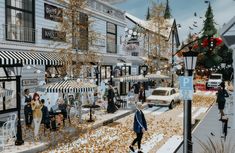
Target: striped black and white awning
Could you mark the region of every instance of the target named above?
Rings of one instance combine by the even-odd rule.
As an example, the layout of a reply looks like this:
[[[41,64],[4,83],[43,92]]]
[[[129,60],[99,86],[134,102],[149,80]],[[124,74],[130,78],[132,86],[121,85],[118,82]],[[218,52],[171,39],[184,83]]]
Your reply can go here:
[[[20,63],[20,64],[27,65],[62,65],[63,63],[63,61],[59,53],[54,53],[56,52],[51,53],[31,51],[23,51],[4,49],[0,49],[0,65],[12,65]]]
[[[55,83],[46,85],[46,92],[58,93],[62,92],[60,93],[79,93],[93,91],[96,86],[95,84],[90,83],[78,82],[74,80],[65,80],[67,81],[62,81]]]

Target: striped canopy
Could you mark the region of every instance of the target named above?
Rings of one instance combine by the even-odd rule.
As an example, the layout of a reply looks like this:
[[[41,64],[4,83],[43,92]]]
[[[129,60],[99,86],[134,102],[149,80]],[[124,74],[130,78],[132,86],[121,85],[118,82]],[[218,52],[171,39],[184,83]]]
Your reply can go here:
[[[93,89],[97,86],[94,84],[90,83],[78,82],[74,80],[65,80],[67,81],[62,81],[51,84],[47,84],[46,87],[46,92],[50,92],[57,93],[61,92],[62,93],[77,93],[93,91]]]
[[[144,77],[143,75],[139,75],[137,76],[127,76],[116,78],[114,78],[114,81],[127,82],[137,82],[135,81],[141,82],[148,81],[148,78]]]
[[[27,65],[62,65],[63,63],[63,61],[61,57],[58,53],[52,52],[54,53],[45,52],[27,51],[12,50],[6,49],[0,49],[0,65],[12,65],[20,63],[20,64]]]

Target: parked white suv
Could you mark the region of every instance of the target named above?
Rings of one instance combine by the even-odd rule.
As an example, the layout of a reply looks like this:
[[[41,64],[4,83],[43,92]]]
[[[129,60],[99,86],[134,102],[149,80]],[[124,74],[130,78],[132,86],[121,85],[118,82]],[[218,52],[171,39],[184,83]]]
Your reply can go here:
[[[179,94],[176,89],[168,87],[160,87],[155,89],[154,89],[152,93],[153,94],[148,97],[147,98],[147,102],[149,106],[150,107],[154,105],[167,106],[171,109],[174,107],[177,102],[180,102],[180,99]]]
[[[214,73],[212,73],[209,78],[207,82],[207,86],[206,84],[207,88],[218,88],[220,85],[223,79],[223,78],[222,74]]]

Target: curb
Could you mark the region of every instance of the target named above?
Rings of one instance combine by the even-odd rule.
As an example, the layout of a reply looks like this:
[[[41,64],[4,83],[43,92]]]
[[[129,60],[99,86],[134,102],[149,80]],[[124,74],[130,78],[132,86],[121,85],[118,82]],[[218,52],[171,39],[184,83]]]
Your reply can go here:
[[[103,126],[107,125],[114,122],[115,121],[127,116],[135,112],[135,109],[131,110],[129,110],[129,111],[123,114],[119,115],[107,120],[103,121],[103,122],[92,125],[92,127],[90,128],[95,129],[96,129]],[[51,143],[52,144],[53,144],[58,142],[48,142],[50,143],[46,143],[41,146],[36,147],[29,150],[18,152],[21,153],[36,153],[41,152],[47,149]],[[69,134],[71,134],[71,135],[76,133],[76,130],[71,131]],[[85,132],[88,130],[86,129],[85,129],[81,132]]]
[[[209,112],[212,108],[215,103],[215,102],[211,104],[206,111],[206,112],[203,116],[202,118],[198,119],[199,118],[195,119],[195,122],[192,126],[192,132],[191,130],[193,136],[193,133],[196,129],[201,123],[206,116],[207,116]],[[177,153],[183,144],[183,140],[180,144],[173,153]]]

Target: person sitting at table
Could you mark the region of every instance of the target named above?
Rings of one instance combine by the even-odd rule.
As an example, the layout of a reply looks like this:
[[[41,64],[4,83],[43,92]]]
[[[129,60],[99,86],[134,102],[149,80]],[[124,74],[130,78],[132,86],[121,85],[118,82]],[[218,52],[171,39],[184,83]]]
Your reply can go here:
[[[50,128],[50,123],[49,112],[47,106],[43,105],[45,104],[45,100],[43,99],[41,99],[41,102],[43,106],[41,110],[42,110],[42,119],[41,123],[45,125],[46,128]]]
[[[58,101],[58,107],[60,111],[61,109],[62,117],[62,119],[60,115],[60,117],[63,121],[63,125],[65,125],[65,119],[67,119],[67,106],[64,102],[63,98],[59,98]]]

